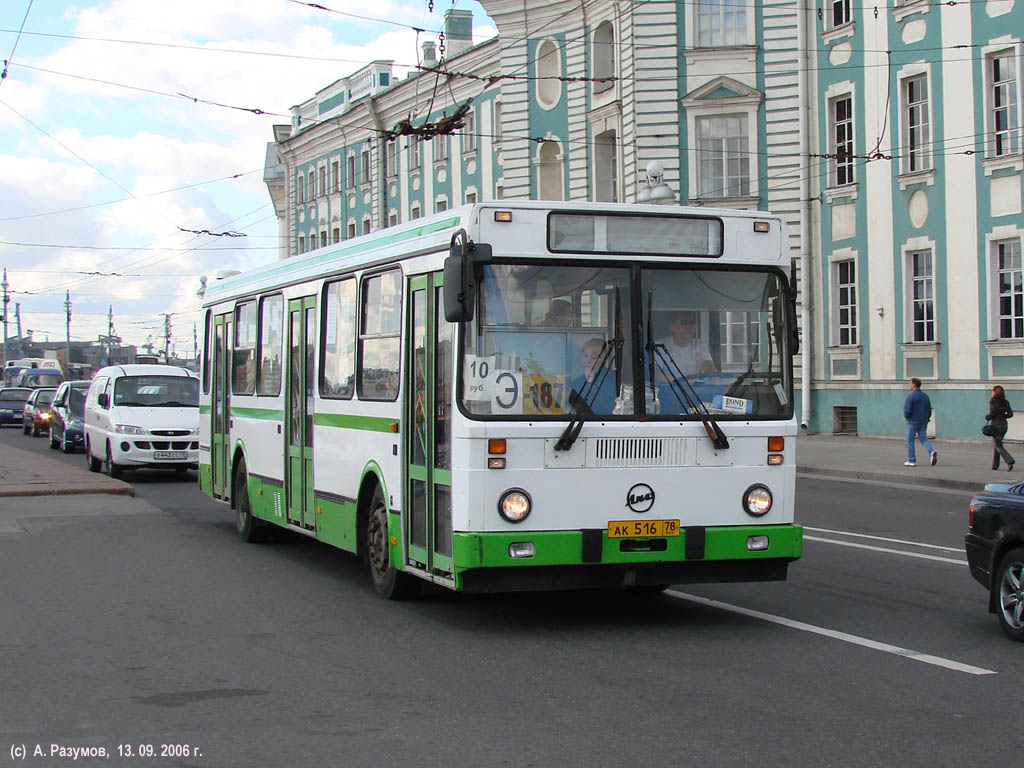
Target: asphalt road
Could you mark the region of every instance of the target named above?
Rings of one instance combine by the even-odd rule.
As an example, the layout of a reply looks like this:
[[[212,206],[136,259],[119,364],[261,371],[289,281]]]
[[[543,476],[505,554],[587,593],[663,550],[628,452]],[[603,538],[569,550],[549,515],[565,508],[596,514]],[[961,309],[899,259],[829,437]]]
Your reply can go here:
[[[22,745],[35,765],[70,765],[73,757],[32,758],[35,746],[103,747],[114,764],[204,766],[686,766],[953,766],[1017,763],[1024,740],[1017,715],[1024,672],[1024,646],[1005,639],[964,562],[962,544],[969,494],[802,478],[798,486],[798,520],[807,526],[805,552],[785,583],[681,587],[648,599],[604,593],[467,597],[431,589],[416,602],[388,603],[375,597],[359,561],[303,538],[246,546],[235,537],[230,512],[198,493],[194,477],[148,472],[127,475],[140,500],[130,514],[110,515],[68,499],[34,499],[54,512],[28,520],[25,533],[0,533],[0,759],[15,762],[11,750]],[[0,440],[84,467],[84,456],[49,453],[45,442],[6,428]],[[189,756],[159,757],[163,745],[187,745]],[[119,744],[144,753],[151,744],[157,755],[119,758]]]

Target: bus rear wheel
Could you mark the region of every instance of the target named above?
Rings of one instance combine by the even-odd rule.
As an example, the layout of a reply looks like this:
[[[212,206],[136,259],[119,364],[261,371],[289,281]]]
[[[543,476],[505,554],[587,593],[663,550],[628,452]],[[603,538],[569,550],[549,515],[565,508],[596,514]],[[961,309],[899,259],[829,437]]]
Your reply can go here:
[[[375,590],[382,598],[399,600],[412,596],[418,589],[418,581],[413,577],[394,568],[390,561],[390,548],[387,509],[382,491],[378,485],[374,491],[367,517],[363,551],[368,566]]]
[[[243,541],[249,543],[259,543],[266,540],[267,532],[267,523],[253,516],[248,490],[247,475],[247,468],[243,458],[237,466],[234,477],[234,501],[236,514],[235,518],[236,530]]]

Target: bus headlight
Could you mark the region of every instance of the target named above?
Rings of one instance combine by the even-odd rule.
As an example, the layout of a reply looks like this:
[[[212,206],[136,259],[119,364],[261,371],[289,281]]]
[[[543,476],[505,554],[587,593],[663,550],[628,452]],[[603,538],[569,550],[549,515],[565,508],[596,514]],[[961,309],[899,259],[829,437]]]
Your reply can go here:
[[[520,489],[509,489],[501,496],[498,506],[498,510],[501,516],[509,522],[515,523],[520,522],[526,518],[529,514],[531,509],[531,500],[528,494],[524,491]]]
[[[771,492],[765,485],[755,484],[747,489],[743,496],[743,506],[746,512],[751,515],[756,517],[760,517],[766,514],[772,508],[773,498]]]

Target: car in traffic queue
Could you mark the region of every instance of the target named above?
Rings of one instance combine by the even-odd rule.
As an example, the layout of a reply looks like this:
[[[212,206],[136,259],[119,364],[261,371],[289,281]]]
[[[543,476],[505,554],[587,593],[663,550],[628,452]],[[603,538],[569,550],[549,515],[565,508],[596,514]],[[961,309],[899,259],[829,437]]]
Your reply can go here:
[[[142,468],[172,468],[182,472],[199,467],[199,381],[195,374],[180,366],[126,364],[99,369],[92,381],[86,397],[84,425],[86,454],[89,471],[98,472],[103,467],[111,477],[119,477],[124,470]]]
[[[89,380],[66,381],[58,388],[51,406],[52,412],[49,428],[49,445],[51,449],[59,448],[65,453],[73,453],[75,449],[84,445],[84,418],[85,400],[90,384]]]
[[[1024,480],[1013,484],[989,483],[983,491],[972,498],[969,511],[969,530],[965,538],[965,547],[971,575],[989,591],[989,611],[995,613],[1004,632],[1013,640],[1024,642]]]
[[[22,425],[25,404],[32,392],[30,388],[10,387],[5,387],[0,390],[0,425]]]
[[[48,431],[52,413],[51,405],[57,388],[36,388],[29,396],[25,404],[22,421],[23,431],[25,435],[39,436],[42,431]]]
[[[63,372],[58,368],[46,367],[37,367],[24,369],[17,375],[13,382],[15,386],[25,387],[33,389],[44,388],[56,389],[64,380]]]

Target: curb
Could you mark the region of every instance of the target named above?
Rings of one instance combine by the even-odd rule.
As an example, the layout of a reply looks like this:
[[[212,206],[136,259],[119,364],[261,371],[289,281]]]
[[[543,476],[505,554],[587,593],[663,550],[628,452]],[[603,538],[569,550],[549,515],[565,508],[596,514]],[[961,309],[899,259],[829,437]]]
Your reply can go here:
[[[113,487],[107,488],[82,486],[56,487],[48,486],[38,489],[23,486],[9,489],[0,488],[0,498],[65,495],[124,495],[134,497],[135,493],[134,488],[130,485],[122,483],[122,487]]]
[[[982,482],[941,478],[926,478],[897,474],[828,468],[798,467],[796,476],[815,477],[830,477],[840,479],[846,478],[870,481],[906,484],[924,486],[936,486],[948,489],[978,492],[982,491],[986,483]]]

